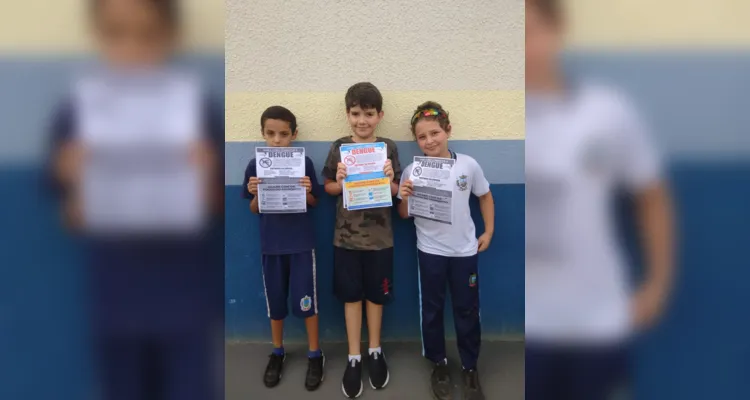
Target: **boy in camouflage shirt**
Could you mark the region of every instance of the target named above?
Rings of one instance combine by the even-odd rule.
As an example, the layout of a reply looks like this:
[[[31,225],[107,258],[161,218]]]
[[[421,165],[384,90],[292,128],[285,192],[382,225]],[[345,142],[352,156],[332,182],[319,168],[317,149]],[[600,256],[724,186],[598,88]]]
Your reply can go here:
[[[331,147],[323,171],[326,193],[337,197],[337,209],[334,239],[334,289],[336,297],[345,303],[345,314],[349,347],[348,365],[343,378],[342,390],[348,398],[359,397],[363,391],[360,341],[361,337],[362,301],[366,300],[369,343],[369,379],[372,389],[381,389],[387,385],[389,378],[388,368],[380,345],[380,340],[383,305],[393,300],[393,237],[390,207],[350,211],[343,208],[342,182],[346,175],[346,167],[340,160],[340,145],[350,143],[368,143],[381,142],[386,143],[388,160],[383,171],[391,179],[391,194],[396,196],[401,171],[396,144],[392,140],[375,136],[374,132],[383,115],[382,107],[383,99],[378,89],[370,83],[358,83],[349,88],[345,97],[347,119],[354,134],[336,140]]]

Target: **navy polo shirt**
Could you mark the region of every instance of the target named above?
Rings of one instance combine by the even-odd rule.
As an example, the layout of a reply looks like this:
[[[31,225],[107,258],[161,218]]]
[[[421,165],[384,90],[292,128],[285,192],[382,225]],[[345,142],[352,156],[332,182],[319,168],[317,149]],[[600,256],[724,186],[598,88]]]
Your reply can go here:
[[[91,292],[92,320],[94,331],[101,335],[167,335],[208,329],[223,318],[223,288],[224,282],[223,215],[215,214],[212,219],[208,234],[200,238],[183,238],[164,235],[116,240],[88,237],[84,240]],[[75,111],[71,102],[65,102],[57,111],[52,125],[50,156],[66,143],[74,138]],[[223,164],[224,155],[224,122],[222,104],[206,101],[204,109],[205,133]],[[65,196],[65,189],[54,180],[51,164],[48,168],[48,183],[56,197]],[[217,182],[223,182],[223,169],[217,169]]]
[[[312,219],[309,213],[279,214],[259,214],[260,225],[261,253],[270,255],[291,254],[313,250],[315,242]],[[320,194],[320,188],[317,180],[313,162],[310,158],[306,156],[305,165],[305,175],[309,177],[312,184],[312,193],[317,199]],[[245,171],[242,194],[244,198],[253,200],[253,195],[249,193],[247,186],[250,178],[257,176],[255,157],[248,164]]]

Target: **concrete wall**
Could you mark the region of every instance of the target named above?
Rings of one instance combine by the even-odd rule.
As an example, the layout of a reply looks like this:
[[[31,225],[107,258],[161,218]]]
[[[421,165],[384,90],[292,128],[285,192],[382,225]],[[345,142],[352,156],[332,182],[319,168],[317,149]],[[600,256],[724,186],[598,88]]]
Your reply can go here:
[[[496,231],[491,248],[480,257],[483,332],[486,337],[520,334],[523,330],[523,219],[524,199],[523,158],[524,120],[523,39],[524,3],[520,0],[474,0],[458,3],[446,0],[418,3],[393,0],[377,2],[322,2],[311,8],[308,2],[288,2],[231,0],[227,2],[226,41],[226,198],[226,259],[227,339],[270,341],[270,330],[263,297],[257,218],[249,212],[246,200],[240,199],[243,172],[260,138],[259,116],[266,107],[276,104],[287,106],[299,117],[299,145],[305,146],[319,174],[332,141],[350,134],[345,117],[344,93],[351,84],[370,80],[383,92],[385,117],[376,134],[396,140],[402,165],[407,165],[418,152],[408,125],[415,107],[428,99],[438,101],[450,112],[454,131],[451,147],[475,157],[483,167],[496,202]],[[402,339],[419,340],[420,326],[414,224],[394,216],[396,302],[385,311],[383,335],[386,340]],[[335,201],[325,194],[320,205],[312,212],[316,223],[321,332],[322,340],[346,340],[342,305],[332,295],[332,248]],[[303,323],[291,319],[286,335],[288,340],[305,340]],[[474,217],[482,233],[481,218],[474,203]],[[451,319],[445,322],[453,332]]]

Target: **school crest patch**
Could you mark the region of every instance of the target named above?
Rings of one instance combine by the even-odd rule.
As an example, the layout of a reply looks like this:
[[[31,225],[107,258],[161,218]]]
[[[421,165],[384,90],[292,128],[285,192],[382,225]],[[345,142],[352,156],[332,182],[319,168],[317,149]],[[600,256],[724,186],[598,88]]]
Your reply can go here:
[[[300,307],[303,312],[306,312],[310,310],[312,306],[312,299],[308,296],[304,296],[300,301]]]
[[[462,175],[457,178],[456,183],[456,184],[459,189],[459,190],[464,191],[468,188],[468,178],[466,175]]]
[[[473,273],[472,273],[469,278],[469,287],[476,287],[477,283],[477,274]]]

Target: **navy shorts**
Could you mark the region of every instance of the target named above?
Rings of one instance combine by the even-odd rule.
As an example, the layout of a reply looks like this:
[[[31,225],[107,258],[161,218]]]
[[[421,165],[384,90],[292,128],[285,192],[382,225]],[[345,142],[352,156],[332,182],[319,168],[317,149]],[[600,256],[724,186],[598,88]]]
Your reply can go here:
[[[267,303],[268,317],[274,320],[284,320],[288,314],[288,299],[291,292],[294,315],[300,318],[308,318],[318,314],[318,306],[316,282],[316,267],[315,252],[312,250],[305,252],[281,255],[263,255],[263,278]]]
[[[527,342],[525,354],[525,368],[526,400],[537,400],[557,399],[562,400],[609,400],[617,391],[626,387],[628,380],[629,363],[627,344],[622,344],[598,347],[593,346],[563,347]]]
[[[334,247],[334,294],[342,302],[349,303],[367,300],[375,304],[382,305],[390,303],[393,299],[393,248],[378,250],[356,250]]]
[[[217,372],[215,368],[218,355],[216,341],[209,331],[151,335],[112,335],[95,337],[95,353],[98,358],[97,371],[103,381],[102,389],[102,398],[112,400],[158,399],[163,400],[199,400],[223,398],[217,384]]]

